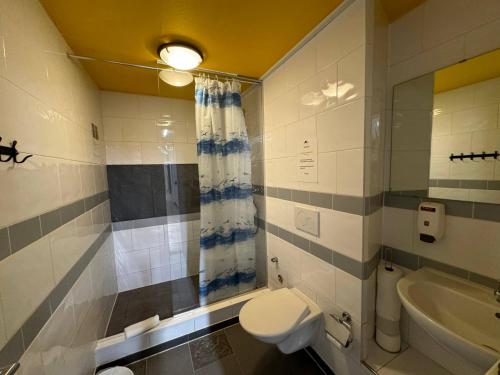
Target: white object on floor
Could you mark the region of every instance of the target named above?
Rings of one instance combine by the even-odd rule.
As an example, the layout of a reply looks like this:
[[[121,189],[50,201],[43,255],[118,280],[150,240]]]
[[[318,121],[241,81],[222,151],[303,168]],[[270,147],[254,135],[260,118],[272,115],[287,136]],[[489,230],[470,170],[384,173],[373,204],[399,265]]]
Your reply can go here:
[[[401,307],[401,302],[397,292],[396,285],[403,275],[402,269],[394,266],[387,267],[382,263],[380,263],[377,272],[377,290],[376,313],[376,341],[383,349],[393,353],[401,351],[401,339],[399,326]]]
[[[262,295],[247,302],[242,308],[239,317],[242,328],[257,339],[266,343],[277,344],[279,350],[286,354],[294,352],[307,346],[317,332],[322,314],[320,309],[316,304],[295,288],[291,289],[286,288],[282,288]]]
[[[133,324],[129,326],[124,329],[125,336],[127,339],[136,336],[145,332],[159,325],[160,321],[159,317],[160,316],[156,315],[152,317],[137,323]]]
[[[451,373],[433,361],[416,350],[410,347],[402,353],[379,370],[378,371],[378,375],[423,375],[421,374],[430,375],[453,375]]]
[[[114,367],[107,369],[104,370],[98,373],[97,375],[134,375],[134,373],[129,369],[125,367],[117,366],[119,367]]]

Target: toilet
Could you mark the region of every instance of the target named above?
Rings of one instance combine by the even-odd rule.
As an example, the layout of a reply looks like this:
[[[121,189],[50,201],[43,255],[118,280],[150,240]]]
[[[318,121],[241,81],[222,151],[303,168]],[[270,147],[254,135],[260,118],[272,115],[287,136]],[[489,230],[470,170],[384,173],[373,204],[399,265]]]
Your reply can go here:
[[[286,354],[292,353],[306,347],[312,340],[319,329],[322,313],[319,307],[301,292],[295,288],[290,289],[286,288],[282,288],[264,294],[249,301],[242,307],[239,317],[241,327],[247,332],[252,335],[257,339],[264,342],[277,345],[280,351]]]

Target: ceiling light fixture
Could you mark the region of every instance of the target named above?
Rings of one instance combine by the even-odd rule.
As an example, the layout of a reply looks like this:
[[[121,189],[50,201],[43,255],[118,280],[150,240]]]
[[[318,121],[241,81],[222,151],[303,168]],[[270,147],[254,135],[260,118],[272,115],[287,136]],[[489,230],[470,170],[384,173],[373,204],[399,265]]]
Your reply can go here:
[[[167,43],[169,44],[164,44],[159,47],[158,53],[162,61],[163,61],[170,66],[176,69],[183,70],[190,70],[195,68],[200,65],[203,60],[202,53],[195,48],[186,44],[178,43]]]
[[[183,71],[178,71],[169,69],[165,69],[160,71],[159,76],[161,80],[170,85],[178,87],[182,87],[190,84],[193,80],[193,76],[191,73]]]

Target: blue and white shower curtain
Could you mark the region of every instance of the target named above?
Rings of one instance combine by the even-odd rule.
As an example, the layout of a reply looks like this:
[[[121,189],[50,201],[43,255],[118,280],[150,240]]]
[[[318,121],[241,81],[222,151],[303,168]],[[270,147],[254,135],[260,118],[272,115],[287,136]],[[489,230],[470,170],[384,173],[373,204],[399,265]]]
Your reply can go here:
[[[196,78],[195,98],[196,107],[197,151],[199,164],[201,233],[200,234],[200,304],[208,304],[255,288],[256,282],[255,255],[255,244],[254,239],[256,231],[254,220],[256,211],[252,197],[250,149],[243,112],[241,106],[240,85],[237,81],[221,82],[204,77]]]

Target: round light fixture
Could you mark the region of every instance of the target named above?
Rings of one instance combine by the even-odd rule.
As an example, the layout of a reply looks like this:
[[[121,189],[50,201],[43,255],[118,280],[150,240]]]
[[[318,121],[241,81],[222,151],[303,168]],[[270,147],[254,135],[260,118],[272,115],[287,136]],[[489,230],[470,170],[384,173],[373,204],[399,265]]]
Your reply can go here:
[[[169,69],[165,69],[160,71],[159,76],[161,80],[168,84],[173,86],[180,87],[185,86],[189,84],[193,81],[193,76],[191,73],[182,71],[177,71]]]
[[[188,70],[196,68],[203,60],[202,54],[195,48],[191,46],[185,44],[177,43],[170,43],[161,45],[158,50],[158,54],[163,62],[176,69],[183,70]]]

